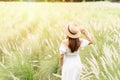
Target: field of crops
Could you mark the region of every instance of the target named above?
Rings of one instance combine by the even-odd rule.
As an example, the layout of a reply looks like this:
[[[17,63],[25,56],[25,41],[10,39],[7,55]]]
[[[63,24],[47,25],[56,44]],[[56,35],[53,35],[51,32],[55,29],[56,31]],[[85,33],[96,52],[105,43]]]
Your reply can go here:
[[[28,2],[30,3],[20,2],[21,3],[15,2],[10,2],[12,3],[6,2],[7,3],[1,2],[0,5],[0,80],[61,80],[53,75],[53,73],[61,75],[61,71],[59,67],[59,47],[62,40],[66,37],[64,33],[64,28],[68,22],[73,21],[80,23],[81,28],[83,28],[87,30],[92,38],[94,42],[95,43],[89,46],[88,46],[84,49],[80,49],[80,56],[84,67],[83,68],[82,74],[81,76],[81,80],[120,80],[120,24],[120,4],[118,3],[102,2],[93,2],[71,3],[34,3]],[[83,37],[85,36],[81,35],[79,36],[85,38]]]

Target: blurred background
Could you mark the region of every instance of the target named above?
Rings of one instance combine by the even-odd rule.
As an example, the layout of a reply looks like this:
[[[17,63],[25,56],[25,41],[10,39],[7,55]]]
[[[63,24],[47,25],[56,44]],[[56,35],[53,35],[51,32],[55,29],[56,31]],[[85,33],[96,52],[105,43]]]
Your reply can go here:
[[[64,33],[64,28],[69,21],[74,21],[79,23],[81,28],[85,28],[93,40],[94,44],[88,46],[84,49],[80,49],[80,54],[81,60],[83,64],[83,70],[81,76],[81,80],[120,80],[120,5],[119,0],[109,0],[101,1],[103,0],[97,1],[93,0],[4,0],[0,2],[0,80],[61,80],[53,74],[61,75],[61,71],[59,65],[59,58],[60,54],[59,51],[59,47],[62,41],[66,36]],[[80,37],[85,38],[82,34]]]

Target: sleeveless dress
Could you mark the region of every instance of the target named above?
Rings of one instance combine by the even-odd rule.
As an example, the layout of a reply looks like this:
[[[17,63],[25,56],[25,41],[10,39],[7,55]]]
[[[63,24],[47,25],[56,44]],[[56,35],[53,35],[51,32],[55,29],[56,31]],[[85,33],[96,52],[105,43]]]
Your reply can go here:
[[[79,54],[79,50],[72,53],[68,47],[64,44],[62,43],[59,49],[60,50],[60,54],[64,54],[63,64],[62,69],[62,80],[80,80],[80,76],[82,69],[82,65],[81,60]],[[82,41],[80,47],[81,48],[83,48],[89,44],[89,41],[85,39],[82,39]]]

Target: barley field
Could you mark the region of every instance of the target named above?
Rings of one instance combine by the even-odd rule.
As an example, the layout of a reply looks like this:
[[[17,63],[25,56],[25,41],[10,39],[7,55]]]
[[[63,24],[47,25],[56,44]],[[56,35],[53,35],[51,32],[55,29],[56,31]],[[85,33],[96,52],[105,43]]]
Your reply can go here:
[[[88,46],[84,49],[80,49],[80,55],[83,65],[83,69],[81,77],[81,80],[120,80],[120,24],[120,3],[102,2],[92,2],[70,3],[42,3],[28,2],[30,3],[22,2],[0,2],[0,80],[59,80],[61,79],[57,77],[52,74],[56,74],[61,75],[61,71],[59,65],[59,47],[62,40],[66,37],[64,33],[64,28],[68,22],[73,21],[78,22],[80,23],[80,27],[86,29],[89,34],[92,38],[94,42],[94,44]],[[81,35],[79,36],[85,38],[83,37],[85,36]]]

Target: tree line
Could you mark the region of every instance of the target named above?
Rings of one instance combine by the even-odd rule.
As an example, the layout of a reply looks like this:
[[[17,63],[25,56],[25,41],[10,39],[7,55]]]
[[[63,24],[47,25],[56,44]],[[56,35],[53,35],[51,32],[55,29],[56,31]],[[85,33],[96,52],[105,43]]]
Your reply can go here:
[[[83,2],[88,1],[107,1],[116,2],[120,2],[120,0],[0,0],[1,1],[21,1],[34,2],[57,2],[55,1],[60,2],[82,2],[85,1]]]

